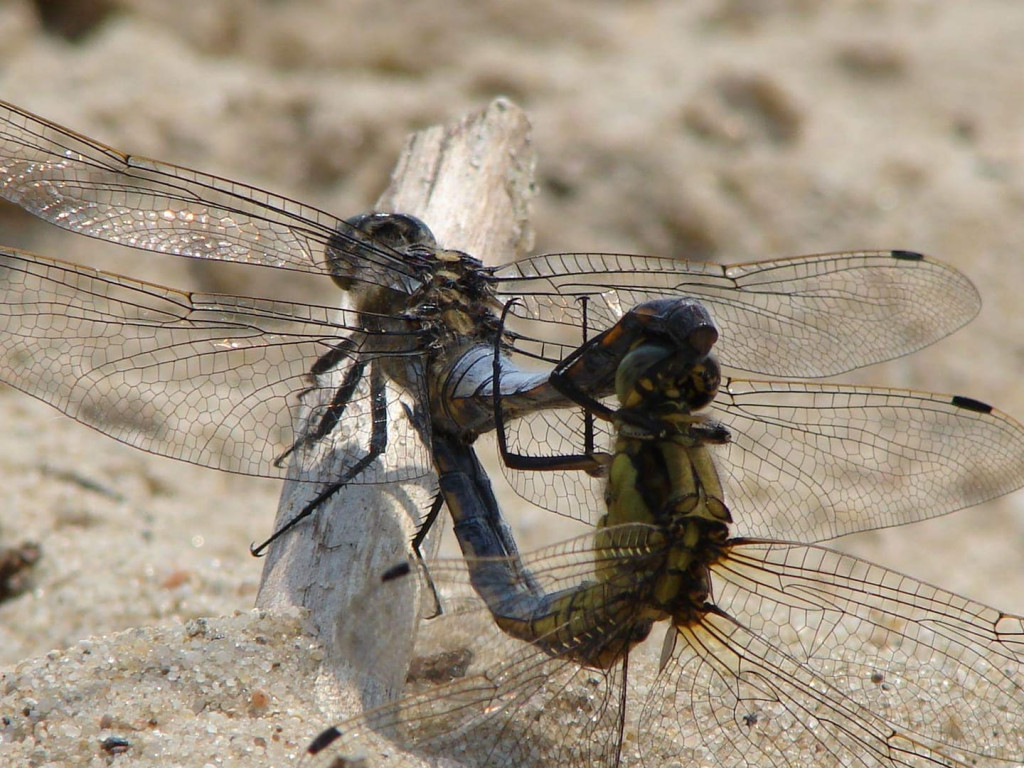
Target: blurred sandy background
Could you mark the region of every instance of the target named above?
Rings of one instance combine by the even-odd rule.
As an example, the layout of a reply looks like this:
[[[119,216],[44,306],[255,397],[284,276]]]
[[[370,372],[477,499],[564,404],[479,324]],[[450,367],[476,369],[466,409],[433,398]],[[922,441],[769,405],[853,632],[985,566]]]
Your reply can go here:
[[[979,287],[985,307],[975,323],[930,350],[844,379],[970,395],[1024,418],[1024,312],[1020,298],[1024,285],[1024,4],[1002,0],[962,3],[916,0],[734,0],[694,2],[476,2],[209,0],[203,3],[121,0],[64,3],[5,0],[0,6],[0,97],[114,146],[255,184],[345,216],[368,208],[383,187],[406,133],[484,107],[495,95],[509,95],[529,112],[539,159],[534,216],[537,251],[625,251],[733,262],[856,248],[905,248],[926,252],[961,268]],[[253,603],[261,565],[246,548],[269,532],[279,491],[278,483],[231,476],[141,454],[88,430],[16,391],[0,386],[0,546],[35,539],[44,548],[31,591],[0,606],[0,664],[13,665],[96,635],[247,610]],[[1024,494],[910,528],[865,534],[838,546],[1007,610],[1024,613]],[[256,270],[208,270],[186,260],[130,252],[46,227],[5,204],[0,205],[0,242],[170,285],[296,298],[299,288]],[[285,726],[274,754],[287,757],[322,725],[314,712]],[[524,547],[550,541],[550,515],[525,513],[521,526]],[[239,731],[264,732],[282,700],[270,675],[266,691],[272,700]],[[180,763],[233,762],[211,747],[205,757]],[[329,285],[314,301],[332,300]]]

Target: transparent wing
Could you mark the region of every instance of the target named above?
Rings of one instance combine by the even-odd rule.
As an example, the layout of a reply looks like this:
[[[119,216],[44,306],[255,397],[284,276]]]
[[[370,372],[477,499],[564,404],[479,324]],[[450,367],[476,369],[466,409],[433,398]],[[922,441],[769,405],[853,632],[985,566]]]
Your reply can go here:
[[[182,292],[14,250],[0,248],[0,379],[115,439],[150,452],[206,466],[245,474],[284,477],[288,468],[274,463],[295,441],[293,427],[296,417],[327,408],[336,389],[321,389],[309,373],[314,361],[334,349],[338,377],[358,364],[420,365],[418,333],[398,330],[394,320],[387,334],[363,330],[355,313],[331,308],[252,298]],[[421,442],[405,440],[393,443],[391,453],[356,479],[356,483],[416,478],[427,471],[430,455]],[[340,437],[356,445],[366,445],[371,415],[370,394],[365,376],[354,390],[337,428]],[[319,459],[317,445],[306,445],[290,457],[304,466]],[[410,396],[389,381],[386,399]]]
[[[386,765],[421,765],[420,760],[449,760],[460,766],[810,765],[821,766],[1011,766],[1024,757],[1024,621],[869,563],[824,548],[777,542],[730,540],[722,560],[711,567],[712,606],[691,623],[670,628],[663,663],[657,662],[657,634],[630,653],[626,688],[621,661],[607,671],[584,668],[501,634],[469,587],[463,562],[433,562],[429,570],[445,596],[445,615],[426,623],[405,698],[327,729],[310,745],[307,764],[325,766],[358,754],[387,754]],[[656,582],[659,551],[641,549],[613,563],[590,536],[527,556],[527,564],[549,593],[576,587],[584,604],[597,587],[580,582],[589,564],[599,560],[636,573],[635,590],[612,597],[641,610]],[[612,644],[623,629],[604,625],[605,638]]]
[[[1002,412],[970,399],[905,390],[794,382],[769,382],[732,379],[725,381],[713,405],[704,412],[729,429],[731,443],[711,446],[734,520],[733,531],[740,535],[815,542],[850,533],[919,521],[978,504],[1024,486],[1024,426]],[[603,513],[604,480],[578,471],[518,471],[504,467],[507,478],[521,496],[546,509],[591,522]],[[509,424],[512,451],[530,455],[569,455],[583,453],[584,421],[580,410],[560,409],[532,414]],[[598,421],[597,449],[608,451],[612,440],[607,425]]]
[[[1024,486],[1024,426],[1003,412],[967,398],[896,389],[732,380],[726,383],[710,411],[711,418],[721,421],[733,435],[733,443],[712,447],[735,520],[732,530],[737,535],[815,542],[855,532],[915,522],[985,502]]]
[[[612,325],[629,308],[647,299],[678,295],[698,297],[708,305],[724,331],[719,347],[723,363],[737,368],[788,377],[825,376],[905,354],[953,332],[977,313],[980,303],[974,287],[954,269],[903,250],[823,255],[728,266],[642,256],[602,254],[551,254],[518,261],[497,269],[493,277],[501,297],[522,297],[519,350],[549,362],[558,362],[582,341],[584,327],[590,336]],[[410,293],[420,284],[422,263],[354,231],[350,225],[326,213],[254,187],[118,151],[16,107],[0,102],[0,194],[28,211],[67,230],[138,248],[197,258],[231,261],[326,274],[325,249],[332,247],[332,269],[358,281]]]
[[[188,169],[121,152],[9,104],[0,102],[0,195],[45,220],[71,231],[132,247],[189,257],[247,263],[314,273],[328,273],[323,257],[328,244],[353,247],[348,253],[355,279],[407,291],[417,275],[401,255],[385,246],[354,234],[350,225],[319,210],[259,189]]]
[[[946,336],[972,319],[980,309],[980,299],[974,286],[956,270],[930,258],[903,251],[872,251],[827,254],[727,266],[676,259],[612,254],[552,254],[516,261],[495,270],[500,296],[522,300],[512,312],[520,321],[511,327],[524,335],[515,346],[526,355],[558,363],[583,341],[580,328],[588,328],[590,337],[609,327],[633,306],[652,299],[676,296],[697,297],[711,312],[722,333],[716,347],[718,358],[726,366],[771,376],[810,378],[828,376],[908,354]]]
[[[653,684],[641,714],[639,732],[646,765],[659,765],[666,746],[658,743],[663,733],[681,734],[672,757],[685,763],[712,760],[719,766],[1016,766],[1024,756],[1024,624],[1020,619],[873,564],[823,548],[772,542],[737,542],[724,560],[712,567],[715,603],[723,614],[707,613],[697,625],[678,630],[672,658]],[[696,745],[681,751],[678,744]]]
[[[564,765],[576,768],[614,765],[619,748],[619,731],[624,681],[621,664],[604,671],[585,668],[562,656],[553,656],[502,633],[469,585],[464,560],[443,560],[430,563],[427,571],[442,594],[444,614],[422,623],[405,696],[395,703],[374,709],[322,732],[311,745],[303,765],[331,766],[346,763],[333,761],[356,754],[388,753],[387,765],[405,766],[422,765],[422,760],[447,759],[460,766],[503,766],[534,767]],[[584,574],[593,575],[594,552],[592,539],[584,537],[523,556],[523,562],[549,592],[580,584]],[[619,595],[619,599],[632,607],[633,595]],[[635,560],[641,565],[646,557],[638,549]],[[609,629],[609,642],[614,642],[616,629]]]

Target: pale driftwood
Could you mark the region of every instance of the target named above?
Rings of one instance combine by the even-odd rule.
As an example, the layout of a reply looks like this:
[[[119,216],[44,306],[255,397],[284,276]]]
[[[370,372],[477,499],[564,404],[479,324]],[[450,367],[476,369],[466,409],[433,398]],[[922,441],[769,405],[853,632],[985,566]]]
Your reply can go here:
[[[313,521],[302,524],[269,548],[256,605],[273,612],[296,606],[307,609],[326,656],[320,685],[329,697],[355,681],[364,707],[388,700],[401,690],[415,635],[415,596],[369,605],[383,570],[406,557],[416,517],[423,514],[432,496],[434,484],[429,480],[421,486],[353,485],[344,489],[318,510]],[[509,260],[532,246],[528,215],[534,161],[525,114],[508,100],[496,100],[482,113],[471,115],[451,125],[431,127],[409,137],[389,187],[377,204],[377,210],[412,213],[428,224],[443,247],[468,252],[490,264]],[[282,492],[275,528],[290,519],[318,490],[317,484],[297,480],[329,480],[311,473],[300,477],[291,472]]]

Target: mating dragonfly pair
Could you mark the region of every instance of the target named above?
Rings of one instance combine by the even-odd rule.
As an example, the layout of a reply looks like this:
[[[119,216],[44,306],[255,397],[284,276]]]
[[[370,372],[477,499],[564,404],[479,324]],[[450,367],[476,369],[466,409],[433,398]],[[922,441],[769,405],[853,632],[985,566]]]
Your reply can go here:
[[[485,744],[470,765],[608,764],[710,757],[724,763],[1001,764],[1024,758],[1021,621],[813,544],[834,536],[934,517],[1024,485],[1024,428],[971,399],[800,382],[724,380],[719,387],[711,344],[725,367],[787,378],[821,377],[909,353],[953,331],[977,313],[978,296],[966,278],[938,263],[905,251],[837,254],[724,267],[651,257],[555,253],[488,269],[464,254],[442,250],[415,218],[372,214],[345,221],[261,190],[122,153],[8,105],[0,106],[0,195],[61,227],[141,249],[323,274],[351,294],[353,309],[172,290],[13,250],[0,250],[0,378],[119,440],[155,453],[234,472],[283,478],[288,466],[317,467],[325,435],[345,434],[354,449],[299,517],[348,484],[416,480],[436,466],[471,566],[434,562],[428,572],[445,594],[475,580],[478,610],[451,609],[427,626],[427,639],[451,624],[501,626],[505,631],[453,650],[461,663],[449,679],[324,734],[310,748],[311,758],[332,760],[362,728],[383,729],[420,752],[456,757]],[[593,536],[520,557],[473,452],[473,439],[506,419],[518,454],[507,471],[520,494],[556,513],[602,517]],[[664,617],[672,623],[656,678],[638,714],[626,704],[629,651]],[[674,337],[647,301],[710,312],[702,331]],[[529,458],[539,452],[576,457],[556,472]],[[298,407],[311,410],[306,432],[292,434]],[[672,367],[680,342],[693,348],[681,369]],[[417,439],[394,441],[398,418]],[[516,363],[516,355],[548,366],[538,373]],[[621,408],[601,402],[617,390]],[[643,400],[653,387],[659,408]],[[609,462],[599,455],[618,440]]]

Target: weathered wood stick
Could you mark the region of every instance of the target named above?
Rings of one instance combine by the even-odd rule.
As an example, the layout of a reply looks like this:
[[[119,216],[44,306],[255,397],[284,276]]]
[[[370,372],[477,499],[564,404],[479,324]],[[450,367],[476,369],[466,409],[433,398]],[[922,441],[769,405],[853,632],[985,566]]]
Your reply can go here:
[[[327,698],[354,684],[366,707],[392,699],[401,689],[415,637],[417,598],[411,583],[408,598],[367,606],[383,571],[407,556],[415,520],[425,512],[433,495],[433,482],[421,484],[349,485],[318,509],[310,522],[301,524],[269,548],[256,604],[269,612],[298,606],[306,609],[326,655],[319,684]],[[435,126],[410,136],[394,171],[390,186],[377,202],[377,210],[415,214],[431,228],[442,247],[465,251],[490,264],[505,262],[530,249],[532,236],[528,221],[528,203],[532,190],[534,158],[525,114],[511,102],[499,98],[481,113],[470,115],[449,126]],[[274,529],[284,524],[316,494],[330,478],[316,475],[316,469],[302,476],[292,471],[283,489]]]

